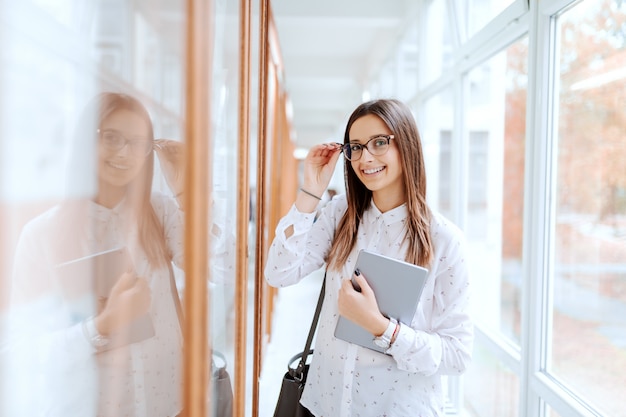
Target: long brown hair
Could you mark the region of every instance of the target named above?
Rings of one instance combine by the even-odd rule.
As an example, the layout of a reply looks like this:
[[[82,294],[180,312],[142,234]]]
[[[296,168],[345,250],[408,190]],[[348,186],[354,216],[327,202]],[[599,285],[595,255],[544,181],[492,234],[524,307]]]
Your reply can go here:
[[[406,202],[408,213],[406,233],[404,239],[408,239],[408,250],[405,261],[426,267],[431,263],[433,251],[430,229],[431,212],[426,201],[426,175],[421,140],[414,118],[408,106],[395,99],[380,99],[363,103],[356,108],[348,120],[344,136],[344,144],[350,143],[349,132],[354,122],[363,116],[374,115],[380,118],[393,133],[395,142],[398,147],[402,166],[402,174],[406,192]],[[372,192],[366,188],[356,175],[350,163],[344,163],[344,174],[348,205],[347,210],[340,221],[334,237],[330,252],[329,268],[338,270],[346,261],[355,244],[358,229],[365,211],[371,203]]]
[[[164,229],[151,203],[152,183],[154,168],[154,152],[150,152],[147,156],[139,175],[126,187],[126,202],[132,222],[136,222],[139,242],[152,266],[157,267],[166,265],[171,258],[166,244]],[[93,98],[83,111],[77,132],[82,138],[96,138],[95,129],[100,128],[102,122],[112,114],[120,110],[126,110],[135,114],[144,120],[149,130],[149,140],[154,141],[153,125],[149,113],[142,103],[133,97],[122,93],[104,92]]]

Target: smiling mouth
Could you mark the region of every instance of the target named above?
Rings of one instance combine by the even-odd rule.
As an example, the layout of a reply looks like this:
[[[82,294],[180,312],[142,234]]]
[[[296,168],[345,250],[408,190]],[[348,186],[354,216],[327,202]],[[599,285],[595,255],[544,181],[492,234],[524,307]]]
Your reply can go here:
[[[131,168],[129,166],[116,164],[112,162],[108,162],[108,165],[116,169],[121,170],[127,170]]]
[[[363,173],[366,174],[370,175],[371,174],[375,174],[384,170],[386,168],[384,167],[379,167],[377,168],[367,169],[363,170]]]

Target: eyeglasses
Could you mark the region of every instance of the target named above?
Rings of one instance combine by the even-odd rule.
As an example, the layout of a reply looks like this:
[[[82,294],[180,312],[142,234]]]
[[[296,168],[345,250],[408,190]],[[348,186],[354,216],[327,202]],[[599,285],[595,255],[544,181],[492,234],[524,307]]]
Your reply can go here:
[[[356,161],[362,156],[363,150],[365,147],[371,155],[378,156],[385,154],[388,150],[391,139],[394,139],[394,135],[380,135],[369,140],[364,144],[354,143],[340,144],[344,157],[349,161]]]
[[[103,130],[98,129],[97,131],[100,143],[105,149],[116,152],[122,150],[125,146],[129,147],[131,153],[136,156],[147,156],[151,151],[153,146],[152,141],[145,139],[129,139],[116,130],[105,129]]]

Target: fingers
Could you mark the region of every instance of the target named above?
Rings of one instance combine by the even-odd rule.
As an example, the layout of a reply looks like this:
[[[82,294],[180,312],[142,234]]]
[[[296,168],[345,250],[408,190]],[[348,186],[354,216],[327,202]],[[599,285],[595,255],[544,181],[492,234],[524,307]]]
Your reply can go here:
[[[340,151],[340,147],[333,143],[325,143],[314,146],[310,150],[305,161],[305,185],[308,185],[307,181],[313,185],[325,188],[335,168]]]
[[[145,278],[126,273],[120,279],[116,286],[118,290],[117,296],[115,302],[115,308],[120,309],[119,314],[132,318],[144,313],[148,310],[151,302],[151,292],[149,284]]]
[[[153,146],[159,159],[169,163],[179,163],[183,156],[184,150],[184,144],[180,142],[174,140],[164,139],[156,139]]]
[[[131,295],[143,292],[150,293],[149,285],[146,279],[138,276],[133,272],[126,272],[122,274],[111,290],[112,295],[116,294],[117,295],[127,292]]]
[[[134,272],[126,272],[122,274],[113,287],[111,291],[112,294],[118,294],[132,287],[134,284],[137,278]]]
[[[340,153],[341,145],[337,143],[325,143],[319,144],[311,148],[309,152],[309,156],[316,157],[320,157],[327,158],[336,154]]]
[[[148,281],[142,277],[138,277],[133,273],[124,273],[114,286],[103,310],[98,314],[97,327],[102,334],[107,334],[125,325],[141,315],[149,311],[151,303],[151,292]]]
[[[338,296],[338,308],[340,315],[345,317],[354,321],[358,319],[358,317],[362,315],[363,311],[368,308],[363,295],[355,289],[351,280],[352,279],[344,279],[341,284]]]
[[[185,145],[181,142],[167,139],[156,139],[154,142],[154,148],[156,153],[166,181],[169,187],[175,195],[179,195],[184,188],[184,165],[185,161],[184,156]]]
[[[149,284],[147,280],[145,278],[141,277],[135,277],[135,280],[131,288],[133,290],[138,292],[149,291]]]
[[[333,166],[336,165],[338,159],[339,159],[341,152],[341,148],[340,146],[336,146],[332,151],[332,155],[330,157],[330,164],[331,162]]]
[[[340,313],[343,308],[344,313],[346,309],[355,309],[356,300],[363,295],[355,288],[351,279],[344,279],[341,284],[341,287],[339,291],[339,300]]]
[[[151,293],[149,285],[146,279],[138,277],[136,280],[134,285],[129,290],[129,294],[133,299],[137,303],[138,311],[143,312],[147,311],[151,303]]]
[[[152,142],[154,143],[154,148],[158,150],[164,150],[173,152],[174,151],[181,151],[182,149],[183,144],[180,142],[175,140],[165,139],[156,139]]]
[[[372,290],[364,276],[361,274],[354,274],[353,278],[360,289],[360,292],[364,293],[364,295],[367,295],[372,292]]]

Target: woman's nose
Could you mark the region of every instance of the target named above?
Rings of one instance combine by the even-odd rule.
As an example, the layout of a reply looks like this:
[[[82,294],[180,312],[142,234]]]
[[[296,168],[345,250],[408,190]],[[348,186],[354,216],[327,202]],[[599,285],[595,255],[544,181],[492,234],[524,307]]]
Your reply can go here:
[[[128,157],[131,151],[130,148],[130,142],[126,141],[124,144],[115,154],[117,156],[119,156]]]
[[[374,155],[371,153],[367,147],[363,147],[361,154],[361,159],[365,161],[373,160],[374,159]]]

